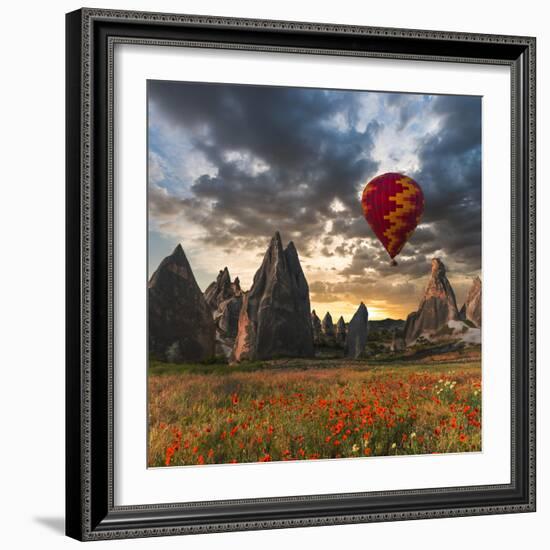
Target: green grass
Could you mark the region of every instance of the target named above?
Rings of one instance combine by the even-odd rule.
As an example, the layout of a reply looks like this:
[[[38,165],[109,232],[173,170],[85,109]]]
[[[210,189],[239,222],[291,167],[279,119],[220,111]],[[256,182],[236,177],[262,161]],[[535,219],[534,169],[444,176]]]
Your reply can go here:
[[[243,362],[236,365],[229,366],[226,362],[208,363],[193,363],[183,364],[167,363],[153,360],[149,362],[149,375],[161,375],[188,374],[209,374],[226,375],[230,369],[231,372],[250,372],[265,368],[266,365],[262,362]]]
[[[285,358],[262,361],[246,361],[229,365],[225,359],[219,358],[203,362],[181,364],[164,362],[153,360],[149,361],[149,375],[196,374],[210,374],[225,375],[232,372],[252,372],[264,369],[291,369],[304,370],[324,368],[350,368],[356,370],[366,370],[378,365],[386,367],[403,367],[424,365],[428,368],[438,367],[442,368],[456,366],[456,362],[467,362],[472,360],[471,354],[480,355],[480,346],[471,346],[466,350],[457,350],[447,362],[443,361],[433,362],[415,357],[415,353],[430,350],[435,353],[438,349],[432,345],[430,349],[422,346],[396,353],[392,352],[382,353],[365,358],[355,360],[346,358],[339,354],[320,352],[314,359],[294,358]]]

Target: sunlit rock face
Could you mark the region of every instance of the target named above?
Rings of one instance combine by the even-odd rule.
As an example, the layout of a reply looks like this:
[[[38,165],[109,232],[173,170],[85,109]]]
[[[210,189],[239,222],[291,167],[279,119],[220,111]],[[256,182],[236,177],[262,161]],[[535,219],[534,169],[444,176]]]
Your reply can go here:
[[[475,277],[470,288],[465,301],[461,309],[460,314],[462,320],[469,321],[474,324],[478,328],[480,328],[482,323],[482,285],[479,277]]]
[[[431,275],[423,297],[416,312],[412,312],[407,318],[404,333],[405,341],[408,345],[413,342],[421,335],[428,335],[436,332],[450,321],[459,319],[459,312],[457,307],[455,295],[450,283],[446,276],[446,270],[442,261],[437,258],[433,258],[431,266]]]

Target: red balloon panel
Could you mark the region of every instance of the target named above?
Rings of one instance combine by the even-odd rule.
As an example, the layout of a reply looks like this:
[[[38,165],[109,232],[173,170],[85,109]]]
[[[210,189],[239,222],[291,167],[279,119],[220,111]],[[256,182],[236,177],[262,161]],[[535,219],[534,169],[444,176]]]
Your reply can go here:
[[[387,173],[376,177],[368,183],[364,189],[362,197],[362,206],[365,218],[387,251],[391,258],[395,257],[401,250],[413,232],[420,220],[424,209],[424,197],[420,186],[410,177],[397,173]]]

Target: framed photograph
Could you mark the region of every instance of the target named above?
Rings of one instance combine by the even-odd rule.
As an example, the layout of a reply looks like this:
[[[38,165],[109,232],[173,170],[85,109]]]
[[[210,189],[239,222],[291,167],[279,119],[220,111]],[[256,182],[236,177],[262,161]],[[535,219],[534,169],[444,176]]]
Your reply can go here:
[[[183,15],[84,9],[67,14],[67,437],[66,532],[71,538],[92,540],[535,511],[535,38]]]

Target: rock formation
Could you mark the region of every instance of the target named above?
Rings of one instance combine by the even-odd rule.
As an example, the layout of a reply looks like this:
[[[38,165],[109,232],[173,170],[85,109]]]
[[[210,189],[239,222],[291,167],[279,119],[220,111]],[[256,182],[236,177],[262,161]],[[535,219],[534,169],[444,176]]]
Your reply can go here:
[[[321,322],[314,309],[311,314],[311,322],[313,334],[314,345],[321,345],[322,341],[322,331]]]
[[[325,340],[328,341],[334,340],[335,336],[335,330],[331,314],[327,312],[322,321],[322,330]]]
[[[206,300],[212,311],[213,318],[216,325],[216,355],[222,355],[228,358],[231,354],[238,328],[238,322],[243,299],[243,294],[237,277],[232,283],[227,266],[224,270],[220,271],[216,280],[209,285],[204,294]]]
[[[472,327],[471,325],[461,320],[454,320],[448,322],[445,332],[449,332],[449,336],[454,339],[458,339],[467,344],[481,344],[481,328]]]
[[[362,301],[361,303],[348,325],[348,328],[345,347],[346,356],[352,358],[358,358],[364,351],[367,342],[368,330],[368,310]]]
[[[232,355],[235,361],[246,359],[267,359],[282,356],[309,357],[314,355],[313,336],[310,312],[309,287],[302,270],[296,249],[291,241],[284,250],[278,231],[271,241],[260,268],[255,274],[252,287],[244,296],[238,324],[238,331]]]
[[[482,308],[482,294],[481,281],[479,277],[475,277],[470,288],[465,301],[460,312],[460,318],[465,321],[469,321],[474,324],[476,328],[481,328]]]
[[[336,325],[336,341],[341,345],[345,344],[347,331],[346,324],[342,316],[341,316],[338,321]]]
[[[219,272],[216,281],[212,282],[205,291],[204,295],[207,302],[213,310],[216,310],[222,302],[242,293],[238,277],[232,283],[227,266]]]
[[[421,335],[429,335],[436,332],[450,321],[459,319],[459,315],[454,292],[446,276],[446,270],[444,264],[437,258],[433,258],[431,268],[431,276],[422,299],[416,312],[412,312],[407,318],[404,330],[404,337],[407,345],[414,342]]]
[[[165,257],[148,283],[148,315],[149,337],[149,353],[152,358],[173,362],[198,361],[210,358],[214,355],[215,335],[215,326],[210,309],[197,283],[181,245],[178,245],[170,256]]]

